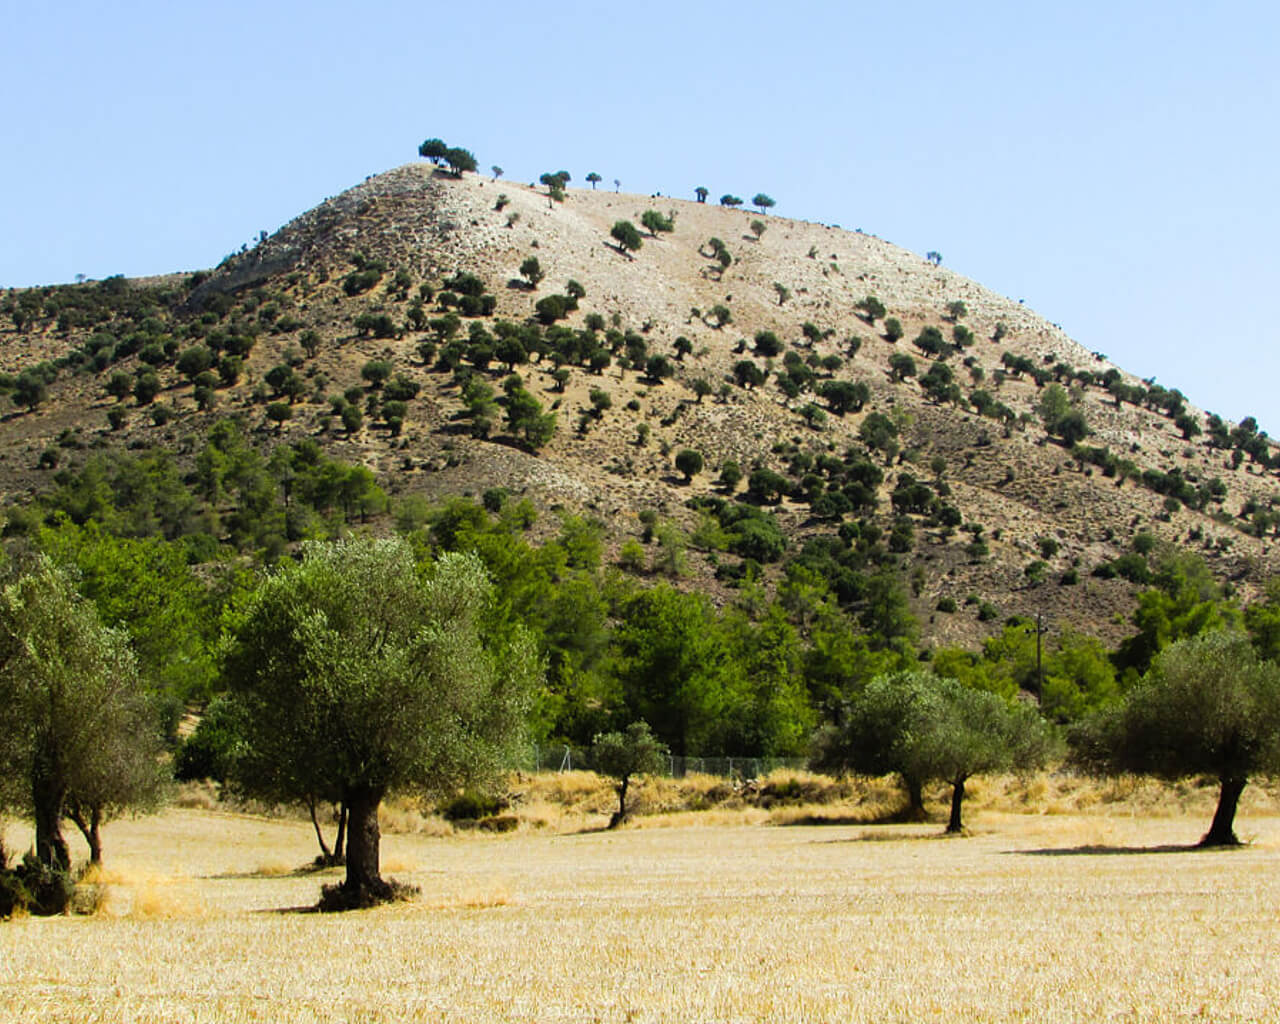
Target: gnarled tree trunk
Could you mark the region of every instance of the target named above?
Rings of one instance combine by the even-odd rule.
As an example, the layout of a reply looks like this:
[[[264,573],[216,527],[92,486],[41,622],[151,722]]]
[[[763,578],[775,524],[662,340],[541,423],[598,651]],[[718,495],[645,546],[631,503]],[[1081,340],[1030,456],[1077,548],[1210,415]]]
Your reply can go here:
[[[1240,845],[1233,828],[1233,823],[1240,796],[1247,783],[1247,777],[1223,777],[1221,781],[1219,800],[1210,829],[1201,839],[1200,845],[1206,847],[1213,846]]]
[[[384,794],[381,789],[364,786],[347,789],[344,799],[349,815],[346,857],[346,877],[342,888],[345,904],[350,907],[369,906],[389,900],[393,895],[392,887],[380,876],[380,833],[378,819],[378,809]]]
[[[314,796],[308,796],[307,802],[310,817],[321,852],[320,863],[327,866],[335,863],[334,856],[325,839],[322,828],[317,815],[317,803]]]
[[[904,776],[903,778],[908,794],[907,819],[914,821],[925,821],[926,815],[923,798],[923,784],[921,780]]]
[[[946,832],[950,834],[960,834],[963,830],[961,814],[965,788],[965,778],[958,778],[952,782],[952,791],[950,817]]]
[[[338,820],[337,833],[334,845],[333,855],[336,863],[345,863],[345,848],[348,817],[348,810],[345,802],[339,802],[338,809]]]
[[[83,806],[72,800],[66,809],[67,815],[81,832],[89,848],[89,865],[101,867],[102,862],[102,843],[101,839],[102,809],[97,805]]]
[[[622,778],[616,788],[619,798],[619,810],[612,815],[608,828],[614,829],[626,819],[626,796],[629,783],[629,775]]]
[[[60,828],[67,788],[60,770],[60,758],[52,743],[45,743],[36,751],[32,773],[32,798],[36,836],[36,856],[41,863],[55,870],[68,871],[70,867],[69,850]]]

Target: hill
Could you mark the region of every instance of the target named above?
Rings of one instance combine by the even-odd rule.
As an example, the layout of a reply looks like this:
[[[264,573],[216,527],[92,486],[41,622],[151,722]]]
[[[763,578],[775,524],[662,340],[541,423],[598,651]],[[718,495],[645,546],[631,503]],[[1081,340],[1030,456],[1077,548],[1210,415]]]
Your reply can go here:
[[[929,644],[973,644],[1016,613],[1115,641],[1126,632],[1135,590],[1150,576],[1152,551],[1194,552],[1243,599],[1255,595],[1276,570],[1276,448],[1252,423],[1229,424],[1188,404],[1180,393],[1138,380],[1025,307],[918,255],[861,232],[692,201],[572,188],[557,202],[544,189],[414,164],[383,173],[319,205],[209,272],[141,281],[110,280],[0,294],[0,366],[12,405],[0,423],[0,492],[12,511],[105,451],[169,450],[189,468],[199,438],[224,416],[241,416],[264,450],[313,438],[328,456],[369,468],[404,519],[426,502],[506,492],[541,511],[537,529],[555,530],[561,515],[580,514],[603,524],[606,558],[643,574],[657,571],[726,599],[752,558],[771,582],[797,554],[854,608],[867,599],[866,579],[887,570],[903,583]],[[610,234],[623,219],[639,227],[642,247],[630,252]],[[697,452],[703,465],[686,476],[675,463],[682,450]],[[743,543],[743,516],[762,525]]]

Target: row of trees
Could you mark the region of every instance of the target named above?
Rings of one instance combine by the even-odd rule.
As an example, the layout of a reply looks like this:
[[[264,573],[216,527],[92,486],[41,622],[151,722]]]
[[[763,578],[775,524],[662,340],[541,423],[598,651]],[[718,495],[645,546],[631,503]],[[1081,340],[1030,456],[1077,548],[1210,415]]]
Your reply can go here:
[[[227,695],[211,723],[223,731],[222,768],[244,792],[279,800],[340,805],[346,825],[346,880],[323,898],[328,907],[364,906],[395,896],[396,889],[380,875],[377,809],[392,790],[442,794],[492,781],[514,761],[545,686],[546,648],[497,588],[479,553],[446,553],[423,560],[404,539],[308,543],[299,561],[284,562],[227,611],[219,674]],[[101,859],[100,824],[122,808],[155,802],[163,790],[158,721],[125,632],[106,627],[63,570],[41,555],[15,572],[0,594],[0,745],[4,805],[23,809],[36,824],[36,860],[59,873],[71,865],[60,822],[66,816],[84,831],[94,861]],[[1280,668],[1240,631],[1218,629],[1194,634],[1160,649],[1127,694],[1077,723],[1067,735],[1075,762],[1091,770],[1213,775],[1220,783],[1219,803],[1204,845],[1233,844],[1235,807],[1250,775],[1280,769]],[[954,675],[899,667],[847,688],[837,715],[813,740],[814,765],[829,770],[901,774],[912,814],[922,813],[924,784],[939,779],[953,787],[948,831],[961,831],[965,783],[975,773],[1037,767],[1056,752],[1060,737],[1033,705]],[[620,611],[620,671],[634,696],[627,730],[595,735],[600,768],[618,778],[621,821],[630,777],[655,768],[668,736],[679,754],[697,737],[716,743],[714,720],[698,716],[738,694],[747,703],[726,708],[740,727],[805,729],[795,741],[809,744],[794,672],[758,631],[734,674],[724,672],[723,656],[670,590],[636,593]],[[1261,638],[1273,637],[1280,614],[1267,607],[1251,615]],[[742,738],[758,752],[767,742],[759,735]],[[768,629],[786,632],[786,622],[776,617]]]

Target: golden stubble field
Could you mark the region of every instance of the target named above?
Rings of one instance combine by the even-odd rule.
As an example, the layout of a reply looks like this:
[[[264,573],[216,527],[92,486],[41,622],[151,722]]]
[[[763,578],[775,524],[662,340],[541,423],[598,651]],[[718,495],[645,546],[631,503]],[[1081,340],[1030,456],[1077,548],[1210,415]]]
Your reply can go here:
[[[1280,1021],[1280,814],[1244,814],[1237,825],[1248,847],[1211,853],[1189,849],[1208,823],[1203,809],[1144,819],[1113,806],[1063,815],[975,810],[967,838],[940,839],[938,825],[777,825],[722,814],[655,817],[614,833],[524,828],[514,834],[384,835],[384,872],[422,887],[418,901],[366,912],[326,917],[298,910],[315,901],[323,875],[289,872],[316,852],[310,826],[297,822],[192,808],[114,824],[107,830],[107,903],[96,916],[14,920],[0,926],[0,1021],[236,1021],[604,1021],[775,1022],[862,1021]],[[11,849],[22,830],[9,826]]]

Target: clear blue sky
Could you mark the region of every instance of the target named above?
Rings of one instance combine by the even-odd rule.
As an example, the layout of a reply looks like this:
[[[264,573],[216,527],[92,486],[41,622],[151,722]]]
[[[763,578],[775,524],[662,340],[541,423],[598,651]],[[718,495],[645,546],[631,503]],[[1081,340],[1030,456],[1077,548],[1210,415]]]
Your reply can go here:
[[[591,169],[630,191],[688,196],[695,185],[748,197],[761,190],[777,199],[777,214],[865,229],[913,250],[942,252],[944,264],[1032,307],[1085,345],[1233,420],[1252,413],[1275,436],[1280,430],[1273,404],[1280,305],[1280,217],[1277,213],[1280,7],[1262,2],[915,3],[908,5],[827,2],[453,3],[225,2],[205,5],[139,0],[119,4],[68,0],[8,5],[0,88],[7,99],[0,170],[0,287],[202,268],[370,174],[410,161],[423,138],[437,135],[526,182],[547,170],[569,169],[577,186]]]

